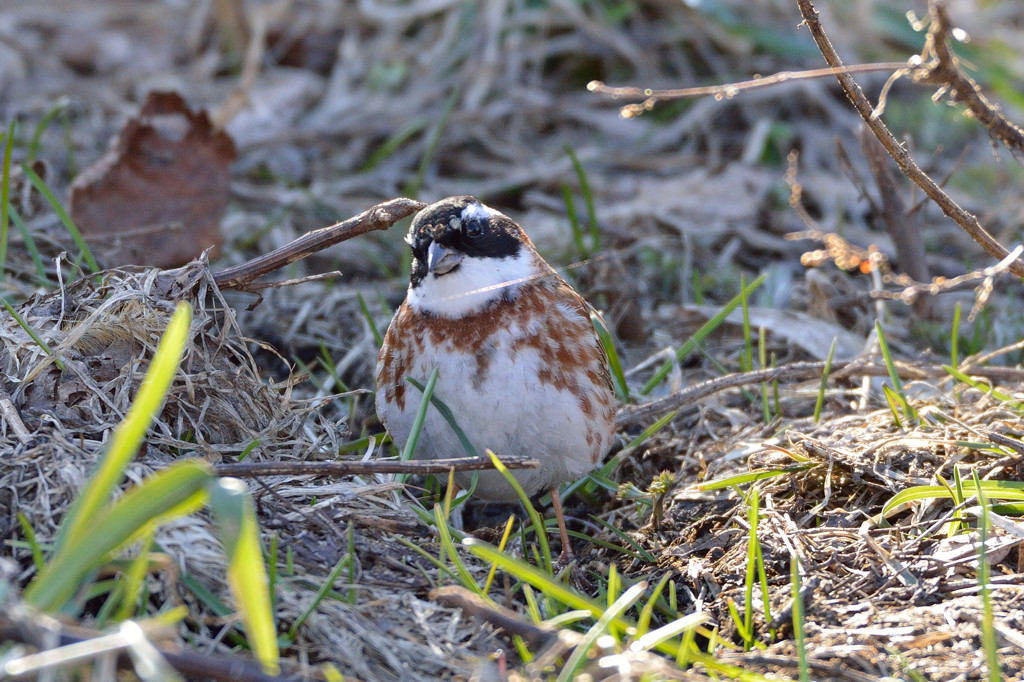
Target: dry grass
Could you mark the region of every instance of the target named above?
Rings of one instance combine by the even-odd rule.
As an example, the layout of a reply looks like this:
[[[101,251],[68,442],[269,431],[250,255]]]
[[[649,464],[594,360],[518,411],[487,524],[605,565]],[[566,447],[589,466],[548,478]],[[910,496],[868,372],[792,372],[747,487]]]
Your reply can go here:
[[[822,230],[893,256],[891,244],[862,193],[874,191],[851,132],[855,118],[829,81],[788,85],[728,101],[699,100],[629,121],[583,87],[592,78],[661,88],[818,65],[789,2],[765,3],[755,11],[760,32],[677,2],[610,3],[337,3],[291,2],[286,13],[252,6],[263,13],[269,37],[245,107],[226,126],[239,144],[223,267],[412,189],[426,199],[471,192],[515,217],[613,323],[627,370],[678,346],[708,318],[704,303],[720,305],[737,291],[741,274],[772,273],[752,303],[753,326],[765,326],[776,363],[822,358],[832,335],[851,356],[866,346],[874,318],[883,316],[896,354],[918,364],[937,364],[925,350],[948,344],[952,306],[976,300],[968,290],[937,297],[931,322],[915,321],[901,304],[871,297],[872,288],[898,294],[903,285],[825,267],[805,274],[799,256],[819,245],[785,238],[808,227],[786,206],[785,154],[799,146],[803,202]],[[989,479],[1020,480],[1021,416],[991,397],[936,381],[909,387],[922,424],[898,429],[877,388],[866,393],[858,376],[833,381],[822,421],[810,422],[818,381],[780,387],[782,416],[765,425],[760,402],[731,389],[683,410],[667,428],[621,464],[615,478],[644,491],[662,470],[673,475],[661,525],[654,527],[644,498],[604,494],[568,505],[585,533],[620,545],[621,538],[593,524],[591,513],[630,536],[655,562],[584,544],[575,586],[596,594],[612,563],[631,580],[673,574],[681,612],[703,607],[724,640],[736,640],[727,600],[742,603],[746,556],[746,502],[734,489],[700,492],[693,484],[790,462],[776,447],[810,458],[812,468],[759,482],[762,545],[774,615],[789,604],[789,557],[801,557],[808,592],[806,624],[813,679],[982,679],[974,560],[956,555],[942,528],[950,503],[922,504],[892,517],[890,529],[868,523],[894,493],[970,467]],[[405,254],[397,229],[339,245],[286,271],[285,277],[341,269],[344,280],[267,290],[261,297],[217,290],[203,264],[168,272],[114,270],[40,291],[21,237],[13,232],[2,292],[67,366],[62,372],[13,320],[0,314],[0,407],[7,398],[0,446],[0,555],[15,561],[14,583],[23,587],[35,572],[15,514],[22,512],[45,544],[129,404],[177,298],[197,302],[192,339],[169,397],[128,477],[132,482],[184,455],[229,462],[258,440],[248,457],[261,460],[332,459],[339,446],[377,428],[368,394],[376,346],[359,297],[381,330],[402,293]],[[503,648],[513,673],[528,679],[544,667],[518,662],[504,635],[428,598],[438,570],[401,539],[439,556],[437,538],[412,512],[411,497],[388,477],[330,480],[307,477],[266,477],[253,484],[264,538],[278,543],[277,619],[285,627],[304,611],[329,571],[351,550],[352,564],[304,626],[286,656],[297,663],[330,661],[358,680],[459,678],[496,673],[491,653]],[[20,116],[24,137],[61,95],[71,104],[41,136],[40,155],[56,188],[65,188],[75,170],[95,159],[141,89],[171,83],[196,104],[216,108],[240,82],[219,38],[231,32],[203,8],[157,3],[115,9],[94,3],[63,3],[61,13],[27,0],[0,9],[0,109],[4,121]],[[957,198],[1010,244],[1019,232],[1020,168],[994,161],[979,130],[925,102],[929,93],[901,85],[886,115],[933,155],[927,170],[948,183]],[[224,651],[230,626],[180,584],[183,572],[223,595],[224,558],[204,515],[163,528],[157,540],[174,560],[149,580],[151,611],[186,602],[191,614],[179,634],[198,650]],[[901,58],[904,35],[879,18],[906,8],[894,2],[874,14],[864,7],[819,8],[845,58]],[[1014,631],[1024,627],[1018,587],[1024,563],[1018,543],[993,553],[996,620],[1005,632],[999,657],[1011,678],[1024,668]],[[564,143],[575,148],[594,193],[603,246],[593,261],[578,263],[564,215],[563,184],[584,204]],[[997,277],[985,310],[964,332],[979,334],[976,350],[1007,345],[1021,336],[1020,284]],[[744,342],[733,322],[675,370],[656,396],[738,368]],[[932,273],[952,277],[987,264],[967,238],[927,207],[921,211]],[[778,641],[762,651],[717,653],[749,671],[797,676],[791,626],[782,619]],[[14,198],[44,256],[56,256],[69,242],[53,214],[35,195],[17,191]],[[977,40],[998,33],[1021,55],[1019,36],[1002,34],[1004,4],[966,15]],[[651,672],[675,679],[709,679],[638,653],[622,677]],[[344,387],[319,366],[307,381],[293,361],[309,362],[328,352]],[[854,160],[850,171],[836,158],[836,137]],[[630,375],[635,388],[651,374],[649,366]],[[596,679],[611,674],[594,660],[587,669]],[[487,567],[467,559],[478,579]],[[628,441],[645,423],[623,429]]]

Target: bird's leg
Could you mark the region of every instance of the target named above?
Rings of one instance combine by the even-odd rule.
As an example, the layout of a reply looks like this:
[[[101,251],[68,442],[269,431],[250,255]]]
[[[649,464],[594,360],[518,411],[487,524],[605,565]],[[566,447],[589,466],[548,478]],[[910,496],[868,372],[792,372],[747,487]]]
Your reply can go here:
[[[449,510],[449,516],[448,520],[451,527],[459,531],[464,531],[463,512],[463,504],[455,505],[455,501],[460,490],[459,485],[452,482],[446,494],[447,500],[450,500],[451,506]]]
[[[557,486],[549,488],[550,493],[562,544],[562,549],[557,562],[558,565],[564,567],[573,561],[574,555],[569,539],[565,522],[560,495]]]

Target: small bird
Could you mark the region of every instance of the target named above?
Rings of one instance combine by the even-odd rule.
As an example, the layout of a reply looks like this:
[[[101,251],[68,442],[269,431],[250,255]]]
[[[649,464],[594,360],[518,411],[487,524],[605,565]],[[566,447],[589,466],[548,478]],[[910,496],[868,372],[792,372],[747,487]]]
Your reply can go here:
[[[406,298],[394,315],[384,339],[376,367],[376,408],[379,417],[400,449],[407,443],[422,396],[405,377],[424,383],[435,369],[439,370],[433,395],[450,408],[459,427],[479,454],[488,448],[499,455],[536,457],[541,467],[512,471],[528,495],[549,489],[562,541],[561,564],[573,558],[557,486],[588,474],[611,447],[615,431],[615,398],[605,351],[591,323],[591,307],[543,260],[522,228],[508,217],[469,196],[454,196],[430,205],[415,215],[406,239],[412,250],[410,281]],[[466,456],[465,448],[445,418],[430,405],[413,457],[434,459]],[[498,471],[479,471],[475,494],[488,501],[517,501],[517,494]],[[464,489],[471,485],[473,472],[455,473],[455,484]]]

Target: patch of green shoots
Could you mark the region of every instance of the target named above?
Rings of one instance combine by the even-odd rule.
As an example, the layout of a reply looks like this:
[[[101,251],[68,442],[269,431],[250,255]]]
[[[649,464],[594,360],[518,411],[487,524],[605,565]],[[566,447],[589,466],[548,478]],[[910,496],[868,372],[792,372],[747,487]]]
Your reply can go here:
[[[657,370],[640,391],[641,395],[647,395],[665,379],[670,373],[674,364],[680,363],[708,336],[723,323],[730,313],[748,296],[766,280],[768,274],[763,274],[747,286],[724,306],[722,310],[701,327],[693,336],[676,351],[674,360],[667,361]]]
[[[883,519],[899,511],[909,503],[920,500],[947,499],[956,500],[958,493],[948,486],[940,485],[925,485],[911,487],[901,491],[889,499],[883,507],[879,515],[872,520],[879,525]],[[1011,500],[1018,502],[1024,502],[1024,482],[1016,481],[992,480],[982,480],[979,484],[987,499]]]
[[[732,665],[720,662],[711,655],[701,652],[694,644],[694,634],[709,617],[704,612],[683,616],[655,630],[641,634],[637,624],[626,619],[626,612],[638,603],[644,593],[646,583],[641,582],[629,588],[614,600],[610,607],[579,594],[565,585],[554,580],[540,568],[510,556],[484,542],[474,538],[466,538],[462,544],[473,554],[485,561],[493,563],[516,579],[521,581],[529,615],[536,622],[561,622],[565,619],[578,620],[581,610],[598,620],[587,633],[592,634],[596,628],[614,637],[616,633],[633,637],[632,641],[618,640],[620,647],[635,650],[652,650],[673,658],[679,657],[687,663],[698,663],[714,674],[741,680],[767,680],[762,676],[750,673]],[[556,602],[566,608],[559,617],[543,621],[540,605],[532,589],[539,590],[549,602]],[[587,655],[596,638],[590,639],[585,636],[577,648],[581,656]],[[569,670],[569,675],[577,671],[575,660],[571,655],[562,671]],[[673,583],[669,580],[671,609],[675,610]],[[647,609],[655,597],[651,597],[640,609],[641,614]],[[703,636],[711,634],[702,629]],[[660,592],[664,587],[658,587],[655,591]],[[523,647],[518,649],[521,653],[525,651]]]
[[[171,319],[127,415],[113,433],[106,453],[63,519],[49,559],[25,591],[24,598],[29,605],[46,612],[76,612],[84,599],[90,594],[93,574],[117,552],[142,539],[146,548],[159,524],[195,512],[207,503],[213,509],[218,532],[228,556],[227,577],[247,634],[247,642],[267,673],[276,674],[279,669],[277,643],[253,502],[242,482],[235,479],[219,479],[210,463],[200,460],[179,460],[127,490],[120,498],[112,501],[113,491],[124,480],[124,470],[138,448],[167,393],[187,344],[192,316],[191,306],[181,301]],[[139,590],[134,588],[122,591],[120,614],[132,611]]]

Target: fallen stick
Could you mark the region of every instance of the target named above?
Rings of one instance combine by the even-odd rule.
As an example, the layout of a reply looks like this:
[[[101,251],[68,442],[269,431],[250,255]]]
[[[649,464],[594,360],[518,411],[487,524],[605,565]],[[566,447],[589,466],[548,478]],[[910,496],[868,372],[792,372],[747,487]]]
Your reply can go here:
[[[402,461],[392,461],[270,462],[230,464],[220,464],[215,467],[217,474],[221,476],[248,477],[275,475],[327,475],[338,476],[368,474],[442,474],[451,470],[460,471],[489,470],[495,467],[489,458],[462,458]],[[506,457],[499,458],[503,465],[509,469],[536,468],[540,465],[539,460],[527,457]]]

